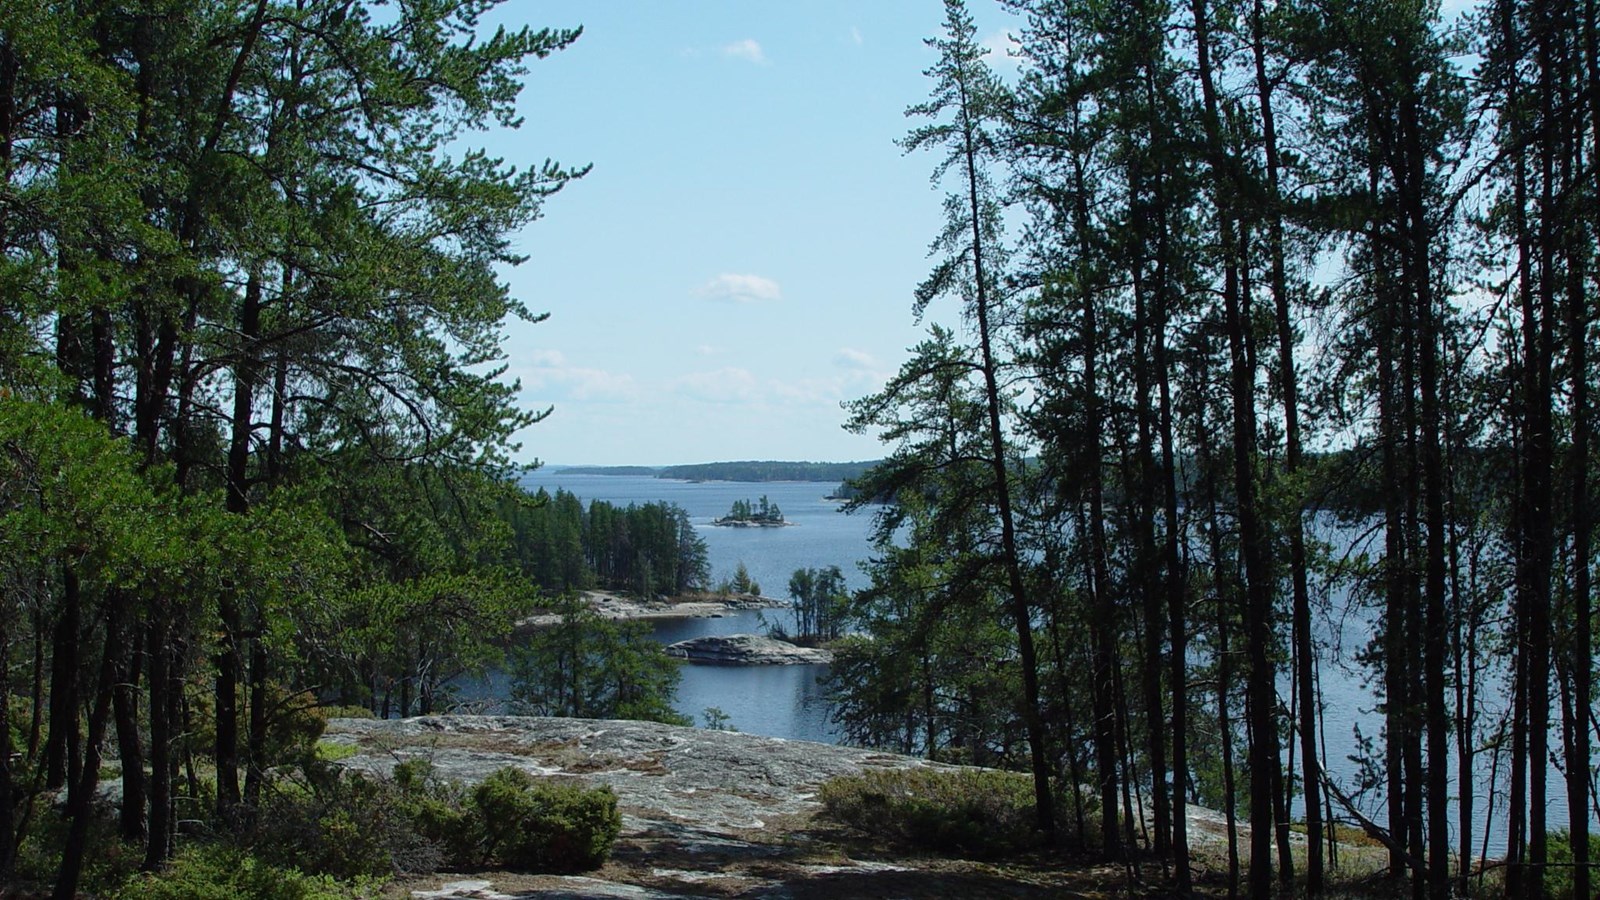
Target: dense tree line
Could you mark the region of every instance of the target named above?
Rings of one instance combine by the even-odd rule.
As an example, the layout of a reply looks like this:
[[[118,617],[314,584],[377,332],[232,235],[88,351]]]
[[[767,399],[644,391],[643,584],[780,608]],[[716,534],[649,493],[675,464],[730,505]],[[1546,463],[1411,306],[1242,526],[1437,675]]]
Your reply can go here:
[[[234,822],[260,801],[278,725],[315,696],[425,712],[448,677],[483,660],[531,599],[526,582],[506,565],[510,531],[494,511],[516,487],[504,478],[513,434],[539,417],[517,408],[499,362],[505,321],[537,318],[507,292],[495,269],[520,262],[506,236],[539,216],[543,200],[583,172],[548,162],[522,171],[470,147],[475,131],[512,126],[523,67],[572,43],[577,31],[479,31],[486,0],[371,5],[340,0],[5,4],[0,26],[0,525],[0,883],[9,880],[20,843],[40,837],[58,790],[69,825],[55,895],[75,895],[104,761],[121,769],[121,836],[141,843],[145,866],[155,869],[173,854],[179,820],[214,813]],[[214,801],[196,778],[196,758],[215,770]]]
[[[1594,893],[1588,851],[1593,794],[1593,346],[1600,202],[1600,72],[1593,1],[1490,0],[1449,24],[1430,3],[1013,0],[1015,77],[995,75],[962,0],[948,0],[929,95],[904,146],[934,152],[948,220],[913,312],[953,307],[887,387],[852,405],[852,428],[881,434],[894,453],[856,484],[859,496],[893,498],[880,515],[872,584],[852,601],[860,638],[847,640],[834,676],[842,724],[854,738],[938,757],[1008,763],[1034,772],[1039,826],[1123,860],[1138,849],[1170,861],[1177,892],[1191,891],[1184,804],[1202,802],[1249,821],[1248,850],[1229,842],[1229,889],[1261,897],[1294,880],[1316,895],[1338,848],[1329,822],[1354,819],[1388,849],[1391,874],[1434,898],[1465,891],[1488,837],[1473,812],[1487,804],[1509,816],[1507,895],[1543,896],[1555,831],[1569,829],[1574,896]],[[1359,783],[1330,777],[1321,707],[1320,684],[1329,665],[1365,671],[1379,690],[1382,733],[1368,736]],[[1371,624],[1371,644],[1352,648],[1325,639],[1334,614]],[[1300,873],[1290,852],[1291,808],[1308,835]],[[1548,820],[1545,799],[1560,784],[1571,819]],[[1362,813],[1361,795],[1383,797],[1382,814]]]
[[[591,588],[632,591],[644,596],[675,595],[705,587],[710,572],[706,544],[695,532],[685,510],[673,503],[653,502],[620,507],[605,501],[592,501],[586,510],[579,498],[559,487],[553,496],[541,487],[531,498],[516,499],[502,506],[502,514],[512,526],[512,555],[519,570],[549,595]]]

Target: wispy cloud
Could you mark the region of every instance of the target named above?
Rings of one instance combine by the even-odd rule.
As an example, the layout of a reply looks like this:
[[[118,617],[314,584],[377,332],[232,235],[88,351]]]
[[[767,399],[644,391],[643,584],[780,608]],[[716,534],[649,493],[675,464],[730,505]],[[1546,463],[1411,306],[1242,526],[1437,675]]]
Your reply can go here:
[[[672,387],[675,393],[708,403],[721,404],[747,404],[760,402],[762,393],[757,378],[746,369],[735,367],[727,367],[713,371],[698,372],[683,376],[675,381]]]
[[[1009,52],[1017,47],[1010,33],[1003,29],[989,34],[980,41],[980,46],[989,52],[985,60],[992,69],[1004,71],[1014,71],[1018,69],[1020,61]]]
[[[834,357],[834,364],[842,368],[860,371],[875,371],[881,368],[879,361],[869,353],[852,348],[845,347],[838,350]]]
[[[781,289],[778,283],[771,279],[751,274],[721,273],[696,289],[695,294],[707,299],[748,303],[777,301],[781,299]]]
[[[638,387],[633,375],[571,364],[562,352],[556,350],[538,349],[533,351],[512,367],[512,373],[520,380],[524,391],[547,393],[559,391],[565,398],[586,401],[623,401],[635,399],[638,394]]]
[[[765,65],[769,62],[759,42],[751,38],[747,38],[722,46],[723,55],[761,65]]]
[[[851,40],[855,45],[859,46],[864,43],[863,35],[857,26],[852,25],[849,31]]]

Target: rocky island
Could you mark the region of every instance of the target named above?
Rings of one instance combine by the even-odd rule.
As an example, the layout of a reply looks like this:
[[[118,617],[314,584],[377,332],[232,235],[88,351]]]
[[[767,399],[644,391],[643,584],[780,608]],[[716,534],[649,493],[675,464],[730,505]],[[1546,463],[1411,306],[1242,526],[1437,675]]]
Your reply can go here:
[[[753,634],[703,636],[670,644],[665,649],[667,655],[684,659],[692,663],[719,665],[792,665],[827,664],[833,661],[832,652],[822,649],[801,647],[785,641]]]

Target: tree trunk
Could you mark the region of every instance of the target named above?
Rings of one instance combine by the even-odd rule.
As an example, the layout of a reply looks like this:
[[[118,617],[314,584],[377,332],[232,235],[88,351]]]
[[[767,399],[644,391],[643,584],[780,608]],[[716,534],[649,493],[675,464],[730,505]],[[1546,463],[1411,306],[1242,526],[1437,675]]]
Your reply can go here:
[[[123,631],[121,610],[115,605],[109,605],[106,615],[104,644],[95,701],[90,713],[84,763],[79,773],[80,782],[70,794],[67,812],[70,823],[53,896],[57,900],[70,900],[77,896],[77,888],[87,850],[88,836],[98,784],[101,760],[100,747],[104,741],[118,672],[127,648],[117,637]]]
[[[10,883],[16,858],[12,763],[13,753],[10,708],[11,695],[9,679],[0,677],[0,884]],[[10,658],[12,611],[0,611],[0,673],[10,674]],[[5,60],[0,59],[0,74],[4,73]],[[6,95],[0,90],[0,99]]]
[[[1276,730],[1274,668],[1270,660],[1272,601],[1265,535],[1259,516],[1254,469],[1255,446],[1254,372],[1247,355],[1248,323],[1244,317],[1240,287],[1240,259],[1231,200],[1235,189],[1222,141],[1218,98],[1212,75],[1209,18],[1206,0],[1193,0],[1198,68],[1204,100],[1208,165],[1217,217],[1224,277],[1223,294],[1225,325],[1229,345],[1232,406],[1233,470],[1246,593],[1246,642],[1249,665],[1250,773],[1251,859],[1248,890],[1252,897],[1267,897],[1272,889],[1274,831],[1273,772],[1280,767]]]
[[[1592,749],[1586,711],[1593,710],[1593,645],[1591,581],[1592,520],[1589,514],[1590,422],[1588,344],[1589,319],[1585,258],[1600,230],[1600,223],[1591,207],[1587,230],[1575,222],[1569,225],[1567,318],[1571,388],[1571,496],[1573,543],[1573,637],[1571,642],[1574,702],[1577,718],[1569,743],[1571,750],[1567,765],[1570,846],[1573,854],[1573,897],[1593,896],[1589,851],[1590,781]],[[1590,198],[1600,195],[1600,97],[1600,50],[1597,46],[1595,0],[1586,0],[1583,38],[1587,68],[1587,94],[1594,147],[1589,163]]]
[[[57,789],[67,785],[70,794],[76,787],[81,761],[78,756],[79,722],[78,672],[80,663],[81,595],[79,580],[75,570],[64,564],[61,568],[62,586],[60,607],[52,634],[51,667],[49,701],[49,727],[45,750],[47,770],[46,788]]]
[[[148,700],[151,738],[149,796],[150,809],[146,853],[142,868],[152,871],[160,868],[172,852],[171,842],[173,802],[172,789],[173,753],[176,728],[171,716],[171,672],[173,668],[172,652],[169,643],[172,627],[169,614],[158,609],[152,614],[147,631],[148,644],[147,657],[149,669],[148,686]]]
[[[1252,13],[1253,47],[1267,177],[1267,220],[1271,286],[1274,302],[1285,431],[1285,475],[1295,486],[1287,524],[1293,597],[1292,634],[1305,813],[1307,833],[1306,895],[1316,897],[1324,891],[1320,784],[1321,773],[1317,750],[1314,678],[1315,654],[1311,631],[1310,604],[1302,506],[1297,478],[1302,462],[1294,329],[1286,271],[1279,153],[1272,85],[1266,66],[1265,16],[1261,0],[1255,0]]]
[[[145,761],[138,719],[138,686],[144,658],[142,632],[126,615],[122,633],[116,638],[127,646],[127,652],[119,655],[119,665],[113,693],[113,711],[122,776],[123,797],[119,817],[120,833],[125,840],[140,841],[146,836],[145,820],[147,795],[146,788]],[[113,602],[125,604],[131,602],[127,596],[117,596]]]
[[[1023,684],[1023,714],[1029,742],[1038,828],[1053,839],[1055,830],[1054,806],[1046,741],[1040,709],[1037,661],[1032,632],[1032,619],[1017,546],[1003,430],[1000,419],[1001,401],[989,314],[992,301],[985,264],[985,244],[982,234],[983,211],[978,193],[977,151],[971,117],[972,102],[964,79],[958,78],[968,207],[972,230],[972,260],[976,290],[976,312],[985,396],[991,469],[1001,534],[1001,548],[1009,590],[1011,611],[1018,638],[1019,661]]]

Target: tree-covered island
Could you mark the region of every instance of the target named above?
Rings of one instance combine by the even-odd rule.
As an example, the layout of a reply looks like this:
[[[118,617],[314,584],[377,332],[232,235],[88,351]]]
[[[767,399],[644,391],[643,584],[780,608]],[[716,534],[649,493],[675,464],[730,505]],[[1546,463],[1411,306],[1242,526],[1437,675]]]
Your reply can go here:
[[[739,500],[734,502],[726,516],[713,520],[712,525],[731,527],[782,527],[794,524],[787,521],[777,504],[771,502],[764,494],[754,505],[748,500]]]

